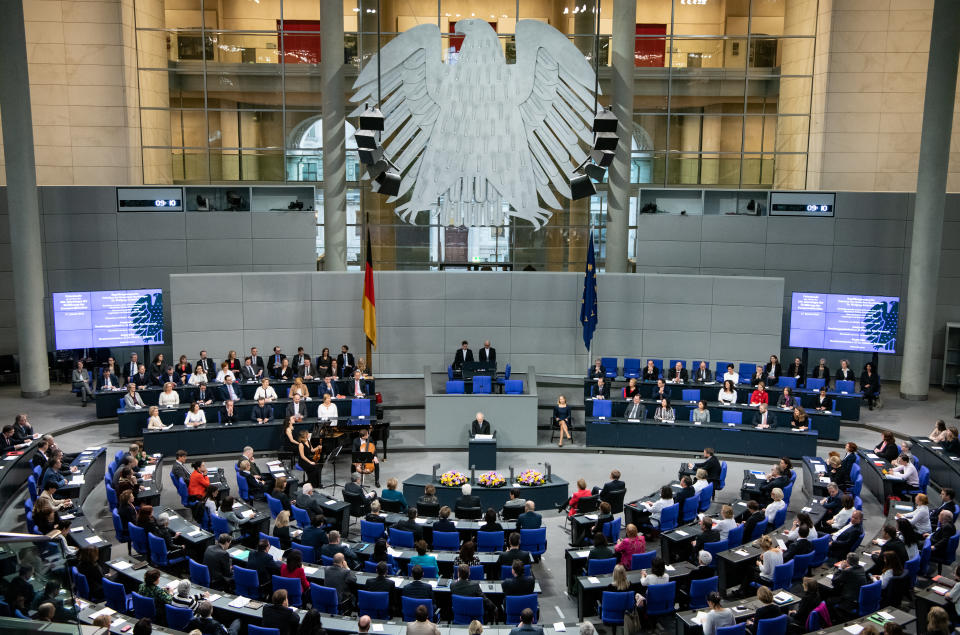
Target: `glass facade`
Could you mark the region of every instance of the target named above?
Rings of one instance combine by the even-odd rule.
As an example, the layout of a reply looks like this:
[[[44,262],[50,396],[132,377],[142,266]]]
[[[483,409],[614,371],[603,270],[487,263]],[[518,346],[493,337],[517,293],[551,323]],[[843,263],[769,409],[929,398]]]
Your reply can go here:
[[[635,33],[634,137],[632,142],[630,231],[634,234],[643,192],[653,188],[798,189],[805,188],[817,12],[817,1],[757,0],[649,0],[638,3]],[[144,182],[189,184],[309,184],[317,189],[318,254],[322,254],[322,148],[320,48],[320,4],[311,0],[166,0],[159,15],[155,0],[135,0]],[[524,221],[506,221],[503,226],[468,229],[448,226],[421,213],[415,226],[401,222],[385,199],[371,191],[356,157],[353,126],[348,122],[348,264],[359,265],[364,227],[371,226],[377,267],[402,269],[482,267],[565,271],[582,269],[587,235],[593,231],[602,251],[606,211],[606,184],[597,184],[598,194],[590,200],[568,202],[537,232]],[[498,33],[508,64],[515,60],[514,32],[518,18],[542,20],[561,30],[592,64],[597,46],[602,105],[610,91],[613,0],[602,3],[597,40],[595,3],[558,0],[398,1],[344,0],[346,84],[350,88],[363,65],[376,53],[379,20],[381,45],[417,24],[436,23],[443,35],[444,61],[454,61],[462,38],[453,34],[458,18],[485,18]]]

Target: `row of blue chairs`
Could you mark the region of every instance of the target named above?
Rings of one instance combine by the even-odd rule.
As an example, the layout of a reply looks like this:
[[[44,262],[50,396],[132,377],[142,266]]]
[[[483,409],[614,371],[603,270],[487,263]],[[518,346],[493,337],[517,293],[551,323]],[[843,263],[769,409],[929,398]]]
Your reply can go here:
[[[472,394],[490,394],[492,390],[493,379],[489,376],[481,375],[475,375],[472,379]],[[503,381],[503,385],[505,394],[523,394],[524,391],[523,380],[508,379]],[[466,385],[464,380],[455,380],[449,379],[446,383],[446,394],[464,394]]]

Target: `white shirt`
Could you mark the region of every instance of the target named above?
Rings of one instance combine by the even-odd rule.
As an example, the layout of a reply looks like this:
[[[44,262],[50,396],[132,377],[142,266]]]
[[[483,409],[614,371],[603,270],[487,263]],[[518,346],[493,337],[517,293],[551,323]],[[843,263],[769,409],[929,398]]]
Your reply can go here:
[[[735,384],[739,383],[739,376],[737,372],[725,372],[722,379],[731,381]]]
[[[195,425],[202,424],[206,423],[205,413],[202,409],[196,413],[189,411],[186,413],[185,422],[183,422],[187,425],[193,424]]]
[[[254,399],[257,400],[262,397],[268,401],[275,400],[277,399],[277,395],[273,387],[269,386],[265,389],[261,386],[259,386],[255,393]]]
[[[200,372],[194,372],[190,377],[188,381],[189,385],[198,385],[201,383],[207,383],[207,378],[205,374]]]
[[[736,528],[739,524],[732,518],[728,519],[726,518],[715,523],[714,528],[720,532],[720,540],[727,540],[728,538],[729,531]]]
[[[910,521],[914,528],[919,533],[932,533],[932,528],[929,516],[929,508],[925,504],[917,507],[914,511],[905,514],[902,516]]]
[[[795,541],[799,539],[799,526],[797,526],[788,533],[786,537],[786,542],[791,542]],[[807,539],[812,541],[816,539],[818,536],[816,529],[810,526],[809,533]]]
[[[668,499],[661,498],[654,502],[652,507],[650,508],[651,512],[651,520],[657,521],[658,526],[661,512],[664,508],[674,504],[672,498]]]
[[[322,420],[325,419],[333,419],[338,417],[338,412],[337,405],[331,402],[328,406],[322,403],[318,407],[318,419]]]
[[[725,404],[735,404],[737,400],[737,392],[734,390],[727,393],[725,390],[721,389],[718,395],[718,401]]]
[[[782,509],[786,507],[785,501],[779,500],[781,501],[772,501],[766,508],[765,515],[768,522],[771,526],[773,524],[777,512]]]
[[[225,369],[218,372],[216,378],[216,382],[221,383],[225,383],[225,378],[228,376],[232,377],[236,380],[234,373],[229,369]]]
[[[908,462],[907,465],[897,465],[891,471],[896,474],[902,474],[902,478],[910,487],[918,487],[919,483],[919,478],[917,469],[912,462]]]
[[[158,406],[172,406],[179,405],[180,402],[179,395],[176,391],[171,391],[170,393],[162,392],[161,393],[158,398]]]
[[[833,527],[837,529],[845,527],[849,522],[855,508],[851,507],[850,509],[843,508],[838,512],[835,515],[833,519]]]
[[[693,484],[694,490],[698,493],[708,485],[709,481],[705,479],[701,480],[699,479]]]
[[[360,380],[354,379],[354,394],[357,396],[364,396],[363,387]]]

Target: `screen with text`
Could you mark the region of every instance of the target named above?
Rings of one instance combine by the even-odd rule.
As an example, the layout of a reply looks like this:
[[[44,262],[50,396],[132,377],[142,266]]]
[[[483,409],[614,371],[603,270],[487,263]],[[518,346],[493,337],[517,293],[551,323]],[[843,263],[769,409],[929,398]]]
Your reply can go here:
[[[162,289],[141,289],[137,290],[123,290],[53,293],[54,330],[57,350],[160,344],[164,343],[163,308]]]
[[[789,347],[885,353],[895,353],[899,311],[899,297],[794,292],[792,296]]]

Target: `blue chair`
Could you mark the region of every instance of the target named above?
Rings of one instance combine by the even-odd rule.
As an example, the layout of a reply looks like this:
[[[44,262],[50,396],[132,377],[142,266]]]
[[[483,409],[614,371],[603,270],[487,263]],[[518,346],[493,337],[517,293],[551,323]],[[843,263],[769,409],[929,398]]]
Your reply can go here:
[[[699,505],[699,498],[690,497],[692,498],[683,499],[678,505],[680,505],[680,524],[686,524],[691,522],[696,518]]]
[[[132,601],[134,613],[138,619],[142,619],[146,618],[155,621],[156,615],[156,604],[153,598],[141,595],[136,592],[132,592]]]
[[[432,547],[434,550],[457,551],[460,549],[460,537],[459,532],[444,532],[434,531],[432,535]]]
[[[730,530],[729,530],[727,538],[728,544],[732,546],[737,546],[742,545],[743,541],[744,526],[743,522],[736,527]]]
[[[785,387],[789,387],[794,390],[797,386],[797,379],[794,377],[779,377],[778,384],[781,388]]]
[[[181,491],[180,484],[181,479],[175,475],[172,470],[169,474],[176,491],[181,494],[181,504],[186,507],[189,503],[188,499],[182,495]],[[184,493],[186,493],[186,486],[184,486]]]
[[[921,465],[918,469],[918,474],[919,484],[917,489],[907,490],[903,493],[912,497],[922,493],[926,493],[929,485],[930,477],[930,470],[925,466]]]
[[[794,566],[794,561],[792,560],[788,562],[774,567],[774,574],[772,584],[772,590],[788,590],[792,585]]]
[[[116,539],[122,543],[127,543],[128,547],[128,553],[130,548],[129,544],[130,540],[129,535],[123,528],[121,520],[116,509],[112,509],[111,514],[115,531]]]
[[[278,537],[273,536],[259,531],[259,539],[263,540],[267,540],[270,544],[278,549],[281,549],[281,544]]]
[[[177,558],[171,559],[168,556],[168,549],[165,541],[160,537],[148,532],[148,540],[150,559],[155,566],[162,567],[167,567],[180,564],[185,560],[185,556],[181,556]]]
[[[282,502],[278,499],[268,494],[265,494],[266,501],[267,501],[270,513],[272,518],[275,519],[279,513],[283,510]]]
[[[324,566],[329,566],[333,564],[333,557],[321,555],[321,565]]]
[[[247,624],[247,635],[280,635],[280,630],[277,628],[270,628],[257,626],[252,624]]]
[[[745,629],[746,625],[745,622],[725,627],[720,627],[716,629],[716,635],[745,635]]]
[[[669,582],[664,584],[651,585],[647,587],[647,615],[653,617],[674,613],[674,609],[676,594],[676,582]]]
[[[701,392],[699,389],[682,389],[682,400],[689,402],[696,402],[700,400]]]
[[[640,378],[641,366],[642,364],[640,359],[636,358],[625,358],[623,364],[622,372],[625,379],[636,378]]]
[[[652,361],[654,366],[657,370],[659,376],[663,376],[663,359],[649,359],[646,361]]]
[[[787,629],[788,615],[782,615],[778,617],[759,620],[757,623],[756,635],[785,635]]]
[[[788,508],[789,507],[793,489],[794,485],[793,480],[790,484],[783,488],[783,499]],[[797,472],[794,469],[793,473],[795,476]]]
[[[723,379],[723,376],[726,372],[727,367],[730,362],[718,361],[714,362],[715,378],[718,383],[722,383]]]
[[[787,512],[787,508],[785,507],[776,512],[774,520],[774,526],[770,529],[775,529],[780,527],[784,524],[786,517]]]
[[[689,593],[689,609],[699,609],[707,607],[706,597],[710,593],[718,590],[718,577],[714,576],[709,578],[691,581]]]
[[[505,394],[523,394],[523,380],[512,380],[505,380]]]
[[[484,615],[483,610],[483,597],[468,597],[455,594],[451,596],[453,615],[452,625],[469,625],[473,620],[477,620],[482,624]]]
[[[835,391],[842,393],[851,393],[855,392],[855,382],[848,380],[838,380],[835,384]]]
[[[88,378],[88,385],[94,386],[93,379],[92,371],[88,370],[86,371]],[[79,387],[71,388],[71,392],[75,394],[79,395],[81,391]]]
[[[128,523],[128,531],[130,536],[130,540],[133,548],[138,554],[149,558],[149,544],[147,538],[146,531],[132,522]]]
[[[622,522],[621,518],[615,518],[614,520],[604,523],[601,529],[603,534],[610,544],[614,544],[619,538]]]
[[[542,555],[546,551],[547,545],[546,528],[542,527],[535,529],[521,529],[520,549],[528,551],[535,557]]]
[[[289,578],[273,575],[272,578],[272,591],[283,589],[287,590],[288,598],[289,605],[299,607],[302,602],[302,591],[300,579],[295,578]]]
[[[916,556],[908,560],[904,565],[904,569],[909,573],[910,579],[909,585],[912,587],[916,586],[916,580],[920,570],[921,552]]]
[[[806,576],[812,562],[817,555],[813,552],[794,556],[792,560],[794,564],[793,581],[797,581]]]
[[[188,563],[190,579],[191,583],[199,586],[210,587],[211,585],[209,569],[206,565],[196,562],[192,558],[188,558]]]
[[[188,506],[190,502],[189,497],[188,488],[187,484],[182,481],[182,479],[177,478],[175,482],[175,487],[177,492],[181,499],[181,503],[184,507]]]
[[[656,556],[657,552],[658,551],[654,550],[641,553],[636,553],[631,556],[631,570],[633,571],[645,569],[649,569],[652,565],[652,563]]]
[[[310,528],[311,524],[309,513],[305,510],[298,507],[294,504],[291,504],[291,514],[294,518],[298,526],[302,529]]]
[[[485,579],[485,570],[483,564],[479,565],[471,565],[469,569],[470,573],[469,576],[469,580],[482,581]]]
[[[465,388],[464,381],[460,380],[448,380],[446,383],[446,394],[465,394]]]
[[[303,545],[295,542],[291,542],[291,548],[296,549],[301,551],[302,558],[304,563],[316,563],[316,552],[314,547]]]
[[[79,573],[78,569],[72,565],[71,570],[71,574],[76,588],[76,592],[79,597],[89,600],[92,600],[88,581],[85,575]]]
[[[619,592],[603,591],[601,601],[601,619],[604,624],[615,626],[624,624],[624,613],[635,608],[635,602],[633,591]]]
[[[511,364],[507,363],[505,367],[504,374],[504,378],[503,376],[504,381],[510,379],[512,371]]]
[[[949,538],[946,557],[942,558],[930,556],[930,562],[936,563],[938,566],[938,574],[942,573],[942,567],[945,565],[949,565],[955,562],[957,553],[958,545],[960,545],[960,534],[955,534]]]
[[[339,614],[339,599],[336,589],[316,584],[311,584],[309,588],[312,606],[323,613],[334,615]]]
[[[686,360],[679,360],[671,359],[670,362],[669,368],[671,369],[675,368],[675,367],[678,362],[681,364],[681,368],[686,369],[687,365]]]
[[[117,583],[103,577],[103,586],[106,603],[109,607],[118,612],[127,612],[131,606],[131,600],[129,595],[125,591],[123,584]]]
[[[256,570],[247,569],[234,565],[233,569],[235,586],[235,593],[252,599],[259,600],[261,596],[259,580],[258,575]]]
[[[369,418],[371,414],[371,399],[360,398],[360,399],[351,399],[351,411],[350,413],[351,417],[361,417]]]
[[[605,378],[616,378],[618,373],[618,359],[615,357],[601,357],[601,363],[605,370]]]
[[[587,574],[591,576],[604,575],[612,573],[617,563],[617,558],[609,558],[605,559],[588,559]]]
[[[512,565],[501,565],[500,578],[501,580],[510,578],[512,575]],[[531,575],[531,565],[527,563],[524,567],[524,575]]]
[[[372,522],[361,519],[360,523],[361,527],[361,542],[374,543],[385,533],[385,523]]]
[[[610,418],[612,415],[612,402],[609,400],[593,400],[593,417],[598,418]]]
[[[754,527],[752,534],[745,540],[748,542],[755,540],[763,536],[765,532],[767,527],[767,523],[766,518],[757,523]]]
[[[492,391],[492,380],[490,376],[486,375],[475,375],[472,379],[472,390],[473,394],[490,394]]]
[[[806,621],[805,627],[808,634],[822,629],[830,624],[824,624],[821,618],[819,611],[827,611],[827,607],[825,602],[820,602],[816,609],[810,612]]]
[[[741,362],[738,366],[738,373],[741,383],[749,383],[750,378],[754,374],[757,364],[746,362]]]
[[[806,379],[806,389],[813,391],[819,391],[819,389],[825,386],[825,379],[821,378],[815,378],[811,377]]]
[[[511,624],[520,623],[520,616],[522,611],[528,608],[532,610],[534,615],[534,623],[538,622],[539,616],[538,597],[536,594],[509,596],[505,597],[505,605],[506,623]]]
[[[738,425],[742,424],[742,412],[739,411],[723,410],[721,419],[722,423],[727,424],[733,423]]]
[[[217,536],[224,533],[231,534],[230,526],[226,519],[216,514],[210,514],[210,520],[211,530],[214,535]]]
[[[722,491],[724,488],[727,475],[727,461],[721,461],[721,472],[719,478],[719,482],[715,486],[715,491]]]
[[[491,552],[502,551],[504,544],[504,531],[499,531],[489,532],[477,531],[477,552]]]
[[[868,615],[879,610],[882,591],[881,586],[881,581],[879,580],[861,587],[858,600],[858,614],[861,616]]]
[[[429,566],[421,566],[422,571],[424,579],[438,579],[439,575],[437,567]]]
[[[365,614],[370,616],[371,618],[385,620],[390,618],[390,592],[375,592],[358,590],[358,610],[360,615]]]
[[[705,512],[709,509],[713,497],[714,489],[713,484],[709,484],[700,491],[699,497],[698,510],[700,512]]]
[[[395,548],[403,548],[414,549],[414,535],[412,531],[405,531],[394,528],[390,528],[388,535],[388,543]]]
[[[39,494],[38,489],[37,480],[35,476],[32,474],[28,476],[27,482],[29,493],[31,500],[35,501],[38,497]],[[116,505],[113,506],[116,507]]]
[[[238,473],[237,476],[237,481],[238,491],[240,498],[244,501],[248,503],[252,503],[253,499],[250,493],[248,484],[246,480],[243,476]]]
[[[447,368],[448,380],[453,380],[454,378],[454,372],[451,364]]]
[[[660,515],[659,528],[661,532],[668,531],[674,529],[678,526],[679,512],[680,506],[678,502],[663,508]]]
[[[429,616],[433,616],[433,601],[430,599],[421,599],[404,596],[401,599],[402,614],[404,622],[410,622],[415,621],[417,608],[421,605],[425,606]]]
[[[189,608],[180,607],[166,603],[165,608],[166,625],[171,629],[178,631],[186,632],[187,625],[193,618],[193,611]]]
[[[729,536],[727,540],[722,540],[710,543],[705,543],[703,546],[704,550],[710,553],[714,558],[711,564],[712,567],[716,568],[716,557],[719,552],[727,550],[730,547]]]

